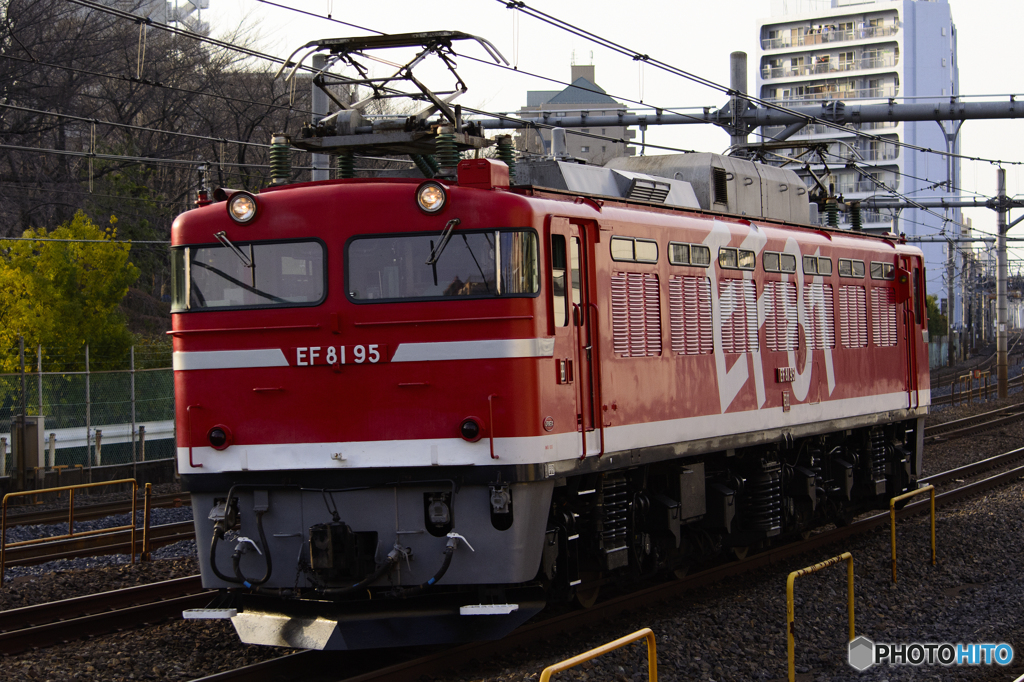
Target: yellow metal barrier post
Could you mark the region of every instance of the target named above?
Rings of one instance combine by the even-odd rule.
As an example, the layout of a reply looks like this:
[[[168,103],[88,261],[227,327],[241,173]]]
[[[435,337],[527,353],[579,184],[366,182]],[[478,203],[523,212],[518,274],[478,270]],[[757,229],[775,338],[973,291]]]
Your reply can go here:
[[[657,682],[657,663],[655,637],[653,631],[649,628],[644,628],[636,632],[546,668],[542,671],[539,682],[549,682],[551,675],[569,669],[592,659],[636,641],[646,638],[648,658],[649,682]]]
[[[790,573],[787,580],[787,636],[788,678],[789,682],[795,682],[795,650],[794,623],[795,619],[794,608],[794,587],[795,579],[818,571],[847,560],[848,588],[848,607],[849,641],[853,640],[855,636],[854,613],[854,579],[853,558],[851,553],[845,552],[840,555],[806,568]]]
[[[120,479],[112,481],[78,484],[37,490],[8,493],[3,497],[0,514],[0,585],[3,585],[7,548],[47,542],[85,536],[109,533],[130,529],[131,550],[130,548],[131,564],[135,563],[136,530],[135,526],[136,502],[138,484],[135,479]],[[68,533],[64,535],[46,537],[9,543],[6,542],[6,526],[8,503],[9,498],[20,497],[50,492],[59,492],[69,490],[69,502]],[[127,483],[132,484],[132,498],[131,521],[127,525],[88,531],[76,534],[73,529],[74,517],[74,494],[76,489],[83,489]]]
[[[936,565],[936,527],[935,504],[935,488],[931,484],[915,490],[892,498],[890,502],[891,540],[892,558],[892,579],[894,583],[897,582],[896,543],[896,513],[895,506],[897,502],[930,491],[931,540],[931,546],[932,554],[931,561],[932,565]]]
[[[145,485],[144,500],[143,538],[140,560],[149,562],[151,558],[149,543],[149,534],[151,514],[151,498],[152,484],[147,482]]]

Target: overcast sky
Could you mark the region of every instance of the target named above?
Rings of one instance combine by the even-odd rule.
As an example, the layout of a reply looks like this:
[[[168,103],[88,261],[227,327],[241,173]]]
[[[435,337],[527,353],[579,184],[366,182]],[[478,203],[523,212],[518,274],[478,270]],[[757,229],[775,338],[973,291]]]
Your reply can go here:
[[[616,99],[643,100],[646,104],[667,108],[722,106],[724,94],[637,62],[510,9],[495,0],[376,0],[280,0],[282,5],[387,33],[454,29],[489,39],[523,74],[504,71],[462,59],[457,68],[470,91],[458,101],[464,105],[494,111],[514,111],[525,103],[527,90],[558,90],[561,86],[526,75],[530,73],[565,81],[569,79],[571,62],[596,65],[596,82]],[[719,0],[713,3],[690,0],[589,1],[585,3],[548,0],[532,0],[528,5],[624,46],[723,85],[729,85],[729,53],[742,50],[749,54],[749,88],[754,88],[758,20],[772,16],[772,0]],[[965,95],[995,95],[1024,94],[1024,70],[1018,67],[1024,4],[1018,0],[949,0],[958,36],[961,94]],[[211,24],[214,35],[222,35],[240,23],[257,26],[261,50],[283,57],[305,42],[317,38],[366,35],[359,30],[253,0],[210,0],[210,9],[203,12],[203,19]],[[1024,119],[1003,121],[969,121],[961,130],[961,152],[968,155],[1014,162],[1024,161]],[[647,133],[648,143],[720,153],[730,144],[727,134],[711,125],[653,126]],[[962,165],[962,188],[988,196],[995,193],[995,166],[966,160]],[[1024,194],[1024,173],[1019,165],[1006,165],[1008,194]],[[996,213],[984,209],[968,210],[976,229],[993,232]],[[459,44],[459,52],[486,60],[487,55],[477,45]],[[451,80],[424,70],[438,89],[450,87]]]

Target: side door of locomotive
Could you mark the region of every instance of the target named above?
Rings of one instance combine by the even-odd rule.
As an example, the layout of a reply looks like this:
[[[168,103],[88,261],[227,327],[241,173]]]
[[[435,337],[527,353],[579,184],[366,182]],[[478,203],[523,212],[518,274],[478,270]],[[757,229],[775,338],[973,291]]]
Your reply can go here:
[[[575,389],[573,393],[576,407],[576,429],[581,435],[578,454],[582,456],[601,453],[600,434],[596,432],[597,419],[596,396],[598,338],[596,306],[591,298],[592,261],[587,228],[562,217],[552,216],[550,222],[552,265],[556,302],[554,306],[555,328],[555,356],[558,363],[558,381],[572,383]],[[564,281],[565,303],[557,302],[559,289],[557,282],[560,275]]]
[[[927,317],[923,314],[924,294],[922,283],[923,277],[922,266],[919,258],[915,256],[900,256],[898,260],[897,281],[898,298],[903,301],[904,339],[906,351],[906,389],[908,393],[908,407],[914,408],[920,406],[919,385],[919,349],[922,342],[922,330],[927,326]]]

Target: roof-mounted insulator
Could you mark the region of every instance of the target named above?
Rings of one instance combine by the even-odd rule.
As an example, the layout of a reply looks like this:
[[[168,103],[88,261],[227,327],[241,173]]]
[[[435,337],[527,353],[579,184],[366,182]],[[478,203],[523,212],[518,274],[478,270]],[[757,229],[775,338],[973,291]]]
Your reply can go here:
[[[355,178],[355,173],[354,156],[352,152],[342,152],[337,155],[337,177],[341,179]]]
[[[439,171],[437,175],[445,177],[451,177],[455,175],[458,164],[461,159],[455,140],[454,129],[448,126],[439,128],[435,139],[436,161],[439,167]]]
[[[509,172],[510,183],[515,185],[515,148],[514,148],[511,135],[501,135],[496,137],[497,145],[497,153],[498,159],[502,161],[508,166]]]
[[[860,231],[863,229],[861,211],[859,202],[848,203],[849,209],[849,214],[851,229],[855,231]]]
[[[836,200],[834,197],[829,197],[825,203],[825,210],[828,226],[835,228],[838,228],[838,208]]]
[[[270,151],[271,185],[274,186],[289,183],[291,176],[291,141],[288,135],[281,133],[277,133],[272,136]]]

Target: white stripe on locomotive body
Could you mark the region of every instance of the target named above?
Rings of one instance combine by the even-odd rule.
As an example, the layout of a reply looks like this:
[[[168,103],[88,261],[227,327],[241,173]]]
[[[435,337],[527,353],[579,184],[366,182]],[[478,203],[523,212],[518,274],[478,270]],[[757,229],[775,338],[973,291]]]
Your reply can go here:
[[[442,361],[488,359],[544,357],[552,357],[554,349],[554,338],[477,340],[419,343],[402,343],[397,348],[390,362]]]
[[[172,366],[175,371],[252,368],[277,367],[287,367],[288,363],[283,351],[277,347],[267,349],[175,352],[172,355]]]
[[[528,338],[524,339],[504,339],[418,343],[403,343],[398,345],[390,362],[443,361],[514,358],[553,357],[554,338]],[[173,352],[173,369],[177,371],[277,367],[289,366],[282,349],[277,348],[249,350],[195,351]]]
[[[178,465],[181,472],[211,473],[230,471],[304,470],[393,467],[471,466],[538,464],[579,458],[581,435],[577,432],[527,437],[495,438],[493,447],[498,459],[491,459],[489,439],[470,443],[458,438],[351,442],[234,445],[220,452],[209,447],[193,447],[191,457],[203,469],[191,468],[189,447],[178,447]],[[606,453],[789,427],[835,419],[907,409],[908,394],[902,391],[889,394],[794,405],[789,413],[779,408],[675,419],[605,428]],[[920,390],[919,395],[921,406],[930,404],[930,390]]]

